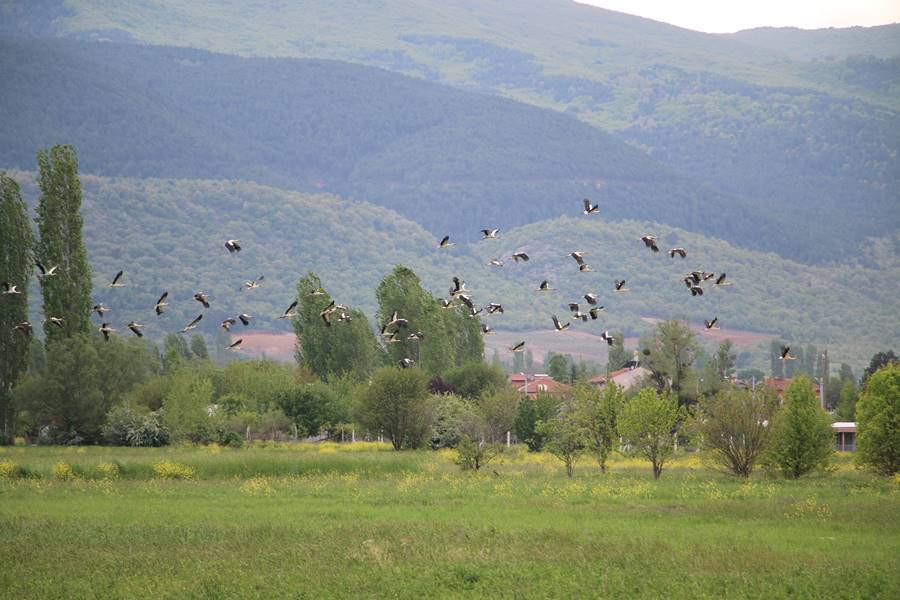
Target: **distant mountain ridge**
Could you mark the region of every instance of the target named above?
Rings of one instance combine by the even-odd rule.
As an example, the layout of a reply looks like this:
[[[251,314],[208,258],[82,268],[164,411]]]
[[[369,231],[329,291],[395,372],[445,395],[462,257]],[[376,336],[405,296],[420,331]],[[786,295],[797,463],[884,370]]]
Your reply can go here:
[[[722,36],[738,40],[745,43],[779,52],[798,60],[840,60],[855,56],[870,56],[882,59],[900,58],[900,23],[883,25],[868,27],[825,28],[812,30],[793,27],[762,27],[744,30]]]

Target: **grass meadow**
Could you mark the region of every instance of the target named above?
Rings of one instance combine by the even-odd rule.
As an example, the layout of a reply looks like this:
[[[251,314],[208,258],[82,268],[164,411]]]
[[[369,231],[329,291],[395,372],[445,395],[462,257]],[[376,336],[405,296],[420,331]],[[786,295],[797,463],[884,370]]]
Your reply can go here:
[[[554,457],[515,447],[478,473],[460,472],[451,451],[392,452],[386,444],[270,444],[234,449],[214,447],[172,447],[159,449],[0,447],[0,596],[8,598],[427,598],[477,597],[508,598],[900,598],[900,480],[882,479],[855,469],[850,456],[839,456],[834,471],[791,482],[759,473],[746,482],[714,471],[697,454],[681,454],[655,483],[647,463],[617,456],[605,476],[585,458],[571,480]]]

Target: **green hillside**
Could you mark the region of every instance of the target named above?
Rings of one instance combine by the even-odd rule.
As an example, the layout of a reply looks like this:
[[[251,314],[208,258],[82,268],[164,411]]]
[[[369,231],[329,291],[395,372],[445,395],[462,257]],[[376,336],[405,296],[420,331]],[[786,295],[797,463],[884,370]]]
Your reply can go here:
[[[896,161],[900,123],[900,65],[895,58],[900,32],[896,26],[810,32],[762,29],[728,36],[705,34],[565,0],[450,0],[390,0],[378,3],[252,2],[104,2],[77,0],[32,4],[9,0],[2,3],[10,17],[0,33],[190,46],[246,56],[283,56],[329,58],[373,65],[422,78],[505,96],[570,114],[587,123],[605,128],[689,178],[736,197],[729,201],[765,214],[770,223],[753,228],[754,246],[808,262],[821,262],[831,256],[861,255],[865,238],[889,235],[900,220],[894,199],[900,176]],[[412,217],[407,207],[440,192],[459,192],[457,199],[473,196],[452,182],[420,184],[403,179],[387,195],[367,181],[332,190],[386,203]],[[660,220],[748,244],[732,231],[700,229],[687,219],[673,221],[665,213],[634,213],[625,217]],[[528,194],[531,184],[519,188],[485,187],[477,191],[483,196]],[[810,212],[825,217],[782,229],[779,224]],[[392,155],[370,164],[409,172]],[[470,167],[454,153],[446,151],[438,162]],[[559,193],[558,188],[534,189],[536,199]],[[414,219],[434,229],[437,223],[422,215]],[[267,182],[295,187],[290,180],[262,179]],[[588,154],[605,164],[611,153]],[[656,190],[642,189],[635,196],[657,195]],[[710,205],[708,213],[731,219]],[[447,147],[434,138],[430,149]],[[616,206],[626,199],[610,194]]]
[[[794,153],[803,142],[803,119],[831,132],[820,141],[824,148],[841,148],[839,137],[855,127],[857,152],[837,165],[833,154],[799,157],[791,165],[773,154],[750,173],[740,148],[723,139],[711,158],[693,124],[700,108],[679,117],[669,97],[656,99],[659,110],[672,112],[665,139],[679,151],[652,153],[691,173],[728,180],[727,193],[677,174],[617,138],[568,116],[507,100],[467,92],[366,67],[330,61],[281,59],[247,59],[187,49],[8,39],[0,42],[0,66],[12,93],[0,96],[0,111],[13,117],[0,122],[0,165],[29,169],[35,148],[61,142],[75,144],[86,171],[115,176],[208,178],[239,178],[304,191],[325,191],[368,200],[395,210],[437,234],[467,236],[484,227],[521,225],[566,214],[571,203],[588,196],[601,204],[605,218],[654,220],[810,262],[834,261],[836,256],[859,256],[864,238],[892,235],[898,218],[890,167],[877,158],[890,150],[891,117],[861,121],[850,113],[813,106],[802,115],[791,112],[786,100],[779,120],[753,131],[749,149],[778,143],[782,153]],[[672,90],[694,87],[697,83],[670,73]],[[783,181],[780,194],[768,194],[772,179]],[[648,145],[653,141],[636,130],[628,134]],[[813,208],[819,218],[806,218]]]
[[[14,117],[0,122],[0,165],[28,169],[36,148],[62,142],[77,146],[83,170],[105,175],[143,177],[238,178],[307,191],[327,191],[347,197],[358,197],[393,209],[435,233],[467,237],[485,227],[519,225],[561,215],[586,195],[601,203],[606,217],[652,219],[782,253],[810,251],[789,236],[793,224],[676,174],[616,138],[568,116],[503,99],[463,91],[366,67],[331,61],[239,58],[185,49],[65,42],[0,40],[0,66],[13,93],[0,96],[0,111]],[[837,234],[844,223],[829,222],[822,225]],[[724,218],[707,219],[709,211]]]
[[[877,348],[890,346],[900,334],[897,298],[899,265],[885,265],[882,273],[860,267],[813,268],[769,254],[743,251],[723,242],[659,224],[631,222],[610,223],[594,217],[566,217],[513,230],[499,238],[437,250],[436,240],[419,226],[383,208],[324,195],[300,194],[244,182],[106,178],[84,175],[85,238],[94,272],[94,297],[114,310],[106,316],[119,328],[134,317],[147,325],[147,334],[154,337],[179,329],[202,310],[190,296],[196,291],[208,292],[212,304],[201,329],[211,333],[224,317],[244,311],[254,316],[253,327],[289,330],[289,323],[277,318],[294,297],[296,280],[310,270],[318,272],[334,298],[375,314],[374,288],[396,263],[411,266],[435,295],[446,295],[454,274],[463,278],[477,303],[503,302],[507,313],[483,318],[498,329],[552,329],[550,314],[566,315],[566,304],[589,291],[598,293],[607,310],[599,320],[573,326],[596,334],[607,328],[638,334],[648,329],[641,317],[684,318],[696,323],[717,315],[724,326],[779,334],[793,340],[828,345],[834,359],[860,364]],[[692,298],[679,277],[692,268],[726,273],[733,286],[708,290],[702,298]],[[688,248],[688,259],[674,259],[645,250],[639,236],[651,230],[665,247],[680,245]],[[580,274],[567,252],[583,249],[595,272]],[[163,290],[170,290],[171,307],[160,319],[153,316],[152,305]],[[103,286],[118,269],[125,269],[127,288],[109,290]],[[245,251],[230,256],[222,244],[229,237],[241,238]],[[17,174],[31,203],[37,191],[28,174]],[[266,276],[260,289],[241,292],[241,283],[261,275]],[[526,250],[533,259],[519,265],[508,259],[513,250]],[[613,293],[613,280],[626,278],[630,293]],[[535,290],[542,279],[549,279],[556,292],[540,293]],[[489,259],[503,256],[507,263],[501,268],[487,266]]]

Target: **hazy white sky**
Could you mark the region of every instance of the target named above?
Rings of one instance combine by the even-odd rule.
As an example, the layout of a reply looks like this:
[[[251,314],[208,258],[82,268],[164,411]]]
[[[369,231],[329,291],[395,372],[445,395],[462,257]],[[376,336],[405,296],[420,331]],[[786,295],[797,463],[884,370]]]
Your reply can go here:
[[[664,0],[575,0],[583,3],[640,16],[700,31],[722,33],[763,26],[790,26],[808,29],[830,27],[868,26],[900,22],[900,0]]]

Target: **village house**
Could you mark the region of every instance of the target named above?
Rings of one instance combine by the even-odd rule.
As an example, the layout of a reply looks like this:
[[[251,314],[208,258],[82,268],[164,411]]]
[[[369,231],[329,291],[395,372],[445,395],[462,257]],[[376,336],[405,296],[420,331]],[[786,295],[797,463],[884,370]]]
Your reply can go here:
[[[535,397],[541,393],[545,393],[555,396],[564,395],[571,392],[572,386],[555,380],[547,374],[534,374],[530,375],[522,373],[508,375],[508,380],[511,386],[518,392],[526,395],[530,397]]]

